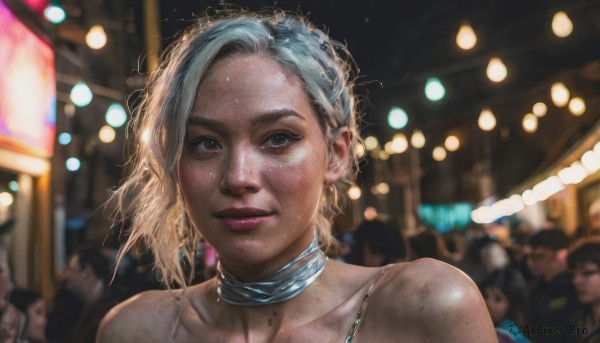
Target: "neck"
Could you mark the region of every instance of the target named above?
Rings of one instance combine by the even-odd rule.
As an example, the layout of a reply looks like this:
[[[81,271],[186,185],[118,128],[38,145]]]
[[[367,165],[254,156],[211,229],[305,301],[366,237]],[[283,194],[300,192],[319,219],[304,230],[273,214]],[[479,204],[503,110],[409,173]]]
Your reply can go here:
[[[314,232],[307,230],[308,231],[287,247],[280,253],[262,262],[254,264],[242,264],[238,262],[227,259],[225,256],[220,257],[219,263],[231,274],[235,276],[238,280],[245,282],[254,282],[262,280],[268,277],[298,256],[306,249],[309,247],[313,240],[314,236]]]
[[[319,248],[316,233],[312,242],[307,248],[285,265],[266,278],[260,281],[250,282],[244,282],[236,278],[236,276],[227,271],[221,263],[217,267],[218,292],[220,298],[229,303],[240,306],[263,306],[267,304],[273,304],[287,301],[297,296],[311,285],[318,277],[324,269],[326,265],[327,258],[323,251]]]
[[[234,331],[243,331],[247,341],[275,341],[277,337],[282,331],[286,331],[290,328],[300,327],[305,324],[325,315],[330,309],[323,306],[324,298],[332,298],[332,294],[327,295],[329,291],[323,286],[329,276],[327,268],[319,278],[304,291],[297,296],[287,301],[259,306],[238,306],[229,304],[222,300],[215,304],[221,314],[219,319]]]

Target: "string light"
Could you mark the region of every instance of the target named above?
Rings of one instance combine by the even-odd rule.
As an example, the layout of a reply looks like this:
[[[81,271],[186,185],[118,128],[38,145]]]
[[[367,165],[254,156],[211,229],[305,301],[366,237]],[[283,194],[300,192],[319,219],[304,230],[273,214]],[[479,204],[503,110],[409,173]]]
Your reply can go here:
[[[351,200],[356,200],[360,198],[362,193],[361,190],[357,185],[353,184],[348,190],[348,195]]]
[[[432,101],[438,101],[442,99],[445,95],[445,88],[439,79],[434,77],[432,77],[427,80],[425,88],[425,93],[427,98]]]
[[[49,5],[44,11],[44,17],[49,21],[54,24],[59,24],[63,22],[66,18],[66,14],[64,10],[64,9],[59,6],[53,5]]]
[[[490,131],[494,129],[496,125],[496,120],[494,115],[490,109],[488,108],[484,108],[480,113],[480,115],[478,119],[478,124],[480,128],[484,131]]]
[[[468,24],[462,24],[459,29],[456,38],[456,42],[459,47],[464,50],[470,50],[476,45],[477,41],[477,37],[472,27]]]
[[[127,120],[127,116],[125,110],[121,104],[117,103],[114,103],[109,106],[105,115],[105,119],[107,124],[115,128],[121,127]]]
[[[458,137],[457,137],[453,135],[450,135],[446,138],[445,143],[445,147],[447,151],[453,152],[459,149],[460,145],[460,141],[459,141]]]
[[[58,140],[61,145],[67,145],[71,142],[72,138],[71,134],[64,132],[58,135]]]
[[[538,102],[533,106],[532,110],[534,115],[535,115],[538,117],[542,117],[546,115],[547,111],[547,106],[542,102]]]
[[[564,107],[566,106],[568,102],[570,97],[570,93],[566,86],[563,83],[559,82],[555,82],[551,87],[551,98],[555,106],[560,107]]]
[[[432,157],[433,155],[434,160],[438,161],[442,161],[446,158],[447,154],[446,151],[443,147],[439,146],[438,146],[433,149]]]
[[[70,157],[72,158],[68,158],[65,163],[66,167],[69,171],[76,171],[80,169],[81,163],[79,159],[75,157]]]
[[[116,134],[115,130],[110,126],[106,125],[103,125],[99,132],[99,138],[102,142],[107,143],[114,141]]]
[[[365,139],[365,146],[368,151],[371,151],[377,148],[379,144],[379,143],[376,137],[372,136],[370,136]]]
[[[579,97],[573,97],[569,102],[568,106],[569,110],[574,116],[578,116],[582,115],[585,111],[586,107],[585,103],[583,99]]]
[[[401,133],[394,135],[391,145],[391,148],[392,152],[397,154],[402,153],[406,151],[408,147],[408,143],[407,139],[405,135]]]
[[[426,141],[422,131],[417,129],[413,133],[411,137],[411,143],[413,147],[419,149],[423,147],[425,145]]]
[[[107,36],[104,29],[101,25],[93,25],[90,29],[86,35],[86,43],[90,48],[95,49],[101,49],[106,45],[107,41]]]
[[[552,30],[555,35],[560,38],[563,38],[568,36],[572,33],[573,29],[573,24],[567,14],[563,11],[559,11],[554,14],[552,21]]]
[[[537,130],[538,126],[538,117],[533,114],[529,113],[523,117],[522,122],[522,126],[525,132],[529,133],[533,133]]]
[[[408,121],[408,117],[406,111],[403,109],[399,107],[392,107],[388,115],[388,122],[390,126],[391,127],[395,129],[401,129],[405,127]]]
[[[72,89],[70,94],[70,98],[74,105],[79,107],[83,107],[87,106],[91,102],[93,98],[93,94],[90,89],[88,85],[84,82],[77,82]]]
[[[506,78],[508,73],[507,68],[504,64],[501,59],[497,57],[494,57],[490,59],[487,67],[486,72],[489,79],[494,82],[501,82]]]

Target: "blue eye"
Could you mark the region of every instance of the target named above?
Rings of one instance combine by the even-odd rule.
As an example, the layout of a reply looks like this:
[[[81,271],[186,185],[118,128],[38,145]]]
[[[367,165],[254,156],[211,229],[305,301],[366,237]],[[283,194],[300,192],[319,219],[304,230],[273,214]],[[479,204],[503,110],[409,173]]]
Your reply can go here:
[[[209,153],[220,150],[221,146],[215,138],[208,136],[202,136],[192,140],[187,144],[187,148],[196,152],[201,153]]]
[[[299,135],[295,135],[288,132],[274,132],[268,136],[267,141],[266,139],[265,145],[272,147],[284,147],[292,143],[297,141],[301,138]]]

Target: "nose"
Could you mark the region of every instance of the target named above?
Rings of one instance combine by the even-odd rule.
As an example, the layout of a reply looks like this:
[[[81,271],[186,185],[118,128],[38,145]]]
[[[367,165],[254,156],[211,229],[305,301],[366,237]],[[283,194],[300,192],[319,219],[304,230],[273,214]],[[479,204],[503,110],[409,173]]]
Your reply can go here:
[[[228,154],[224,172],[220,183],[221,191],[226,194],[241,195],[248,193],[257,193],[261,186],[259,169],[260,162],[253,152],[251,147],[237,147]]]

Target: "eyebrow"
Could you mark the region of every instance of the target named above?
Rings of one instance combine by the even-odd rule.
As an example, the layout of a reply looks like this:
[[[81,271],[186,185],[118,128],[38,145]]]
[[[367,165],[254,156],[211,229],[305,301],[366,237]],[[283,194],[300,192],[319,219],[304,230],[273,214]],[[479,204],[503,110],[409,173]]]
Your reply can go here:
[[[267,112],[262,114],[257,118],[253,121],[252,126],[260,126],[266,124],[274,123],[287,118],[294,117],[298,118],[304,121],[306,120],[305,118],[295,111],[290,109],[283,109],[279,110],[275,110]],[[216,130],[221,130],[221,131],[225,128],[225,124],[217,120],[198,117],[190,116],[187,121],[188,125],[200,126]]]

